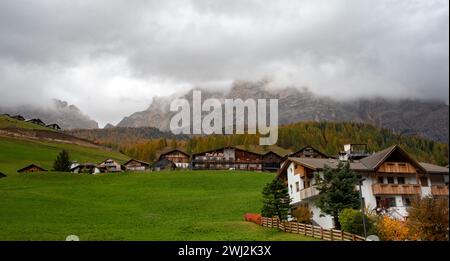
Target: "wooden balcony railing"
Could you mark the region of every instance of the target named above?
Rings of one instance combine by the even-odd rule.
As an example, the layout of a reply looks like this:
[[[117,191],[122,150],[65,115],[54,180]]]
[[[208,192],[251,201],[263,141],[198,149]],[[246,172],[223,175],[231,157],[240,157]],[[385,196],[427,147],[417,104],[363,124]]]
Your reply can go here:
[[[431,191],[432,195],[437,196],[449,196],[449,190],[448,186],[442,185],[432,185],[431,187]]]
[[[393,195],[397,194],[402,195],[407,195],[420,194],[421,192],[420,185],[416,184],[383,184],[379,183],[377,184],[373,184],[372,186],[372,190],[374,195]]]
[[[300,199],[304,199],[309,198],[315,196],[319,194],[319,192],[315,186],[313,186],[300,190]]]

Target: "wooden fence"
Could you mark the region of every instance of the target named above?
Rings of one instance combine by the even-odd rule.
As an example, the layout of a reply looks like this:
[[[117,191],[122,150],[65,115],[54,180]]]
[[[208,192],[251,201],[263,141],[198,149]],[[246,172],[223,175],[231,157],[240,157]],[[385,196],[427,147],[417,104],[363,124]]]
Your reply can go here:
[[[284,221],[280,222],[278,218],[273,218],[261,217],[261,225],[265,227],[277,228],[285,232],[291,233],[300,234],[317,238],[324,240],[333,241],[365,241],[364,237],[346,232],[340,230],[330,229],[324,229],[318,226],[311,225],[295,222]]]

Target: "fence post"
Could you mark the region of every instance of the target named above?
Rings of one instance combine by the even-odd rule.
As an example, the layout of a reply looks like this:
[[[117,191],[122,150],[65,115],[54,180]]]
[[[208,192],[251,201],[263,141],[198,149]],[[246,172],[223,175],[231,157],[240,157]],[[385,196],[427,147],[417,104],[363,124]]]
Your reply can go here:
[[[319,238],[323,239],[323,228],[321,227],[320,229],[321,233],[321,237]]]
[[[352,241],[356,241],[356,238],[354,234],[352,234]]]
[[[344,231],[341,230],[341,241],[344,241]]]
[[[312,235],[313,238],[314,236],[314,225],[311,225]]]
[[[334,235],[332,227],[330,230],[330,241],[334,241]]]

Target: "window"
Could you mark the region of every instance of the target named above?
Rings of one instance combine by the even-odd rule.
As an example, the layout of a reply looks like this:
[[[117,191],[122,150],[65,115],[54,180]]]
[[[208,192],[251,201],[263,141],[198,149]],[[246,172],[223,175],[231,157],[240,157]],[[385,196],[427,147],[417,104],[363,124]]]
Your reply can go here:
[[[293,191],[292,184],[290,184],[290,192],[292,195]]]
[[[378,177],[378,183],[383,184],[384,180],[384,178],[382,177]]]
[[[297,182],[295,183],[296,187],[296,191],[299,192],[300,190],[300,186],[299,182]]]
[[[394,177],[387,177],[387,180],[388,184],[394,184]]]
[[[421,186],[426,187],[428,186],[428,178],[426,177],[421,177],[420,180]]]
[[[408,197],[403,197],[403,205],[407,207],[411,206],[411,199]]]
[[[405,178],[403,177],[397,177],[397,183],[400,184],[405,184]]]

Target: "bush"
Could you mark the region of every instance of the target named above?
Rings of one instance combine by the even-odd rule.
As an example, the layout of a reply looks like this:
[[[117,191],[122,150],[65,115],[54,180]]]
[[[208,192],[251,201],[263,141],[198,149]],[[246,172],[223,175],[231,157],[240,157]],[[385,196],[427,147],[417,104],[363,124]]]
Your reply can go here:
[[[339,216],[339,221],[341,225],[341,229],[344,231],[355,234],[364,236],[363,215],[361,211],[347,208],[342,211]],[[365,217],[366,221],[366,228],[367,236],[374,233],[375,222],[374,218],[370,217],[366,215]]]
[[[406,224],[412,237],[415,237],[421,240],[432,241],[448,241],[449,239],[448,229],[449,225],[449,205],[448,198],[440,198],[427,197],[414,200],[410,209],[408,210],[409,214],[408,220]]]
[[[308,224],[311,224],[312,222],[313,213],[312,212],[307,206],[301,206],[292,210],[292,216],[296,218],[297,222]]]
[[[410,239],[414,239],[409,236],[409,230],[405,222],[397,220],[390,218],[387,216],[383,216],[378,220],[377,225],[377,231],[379,236],[381,240],[390,241],[402,241]]]

